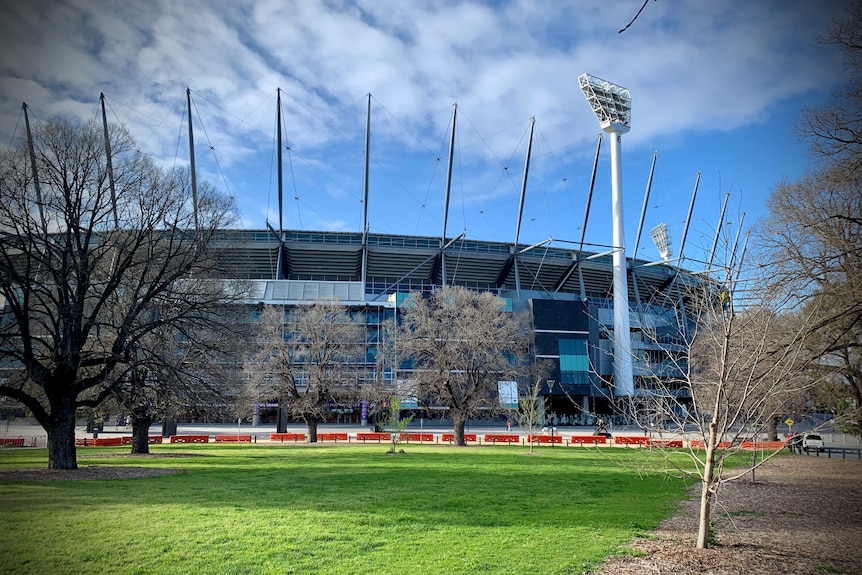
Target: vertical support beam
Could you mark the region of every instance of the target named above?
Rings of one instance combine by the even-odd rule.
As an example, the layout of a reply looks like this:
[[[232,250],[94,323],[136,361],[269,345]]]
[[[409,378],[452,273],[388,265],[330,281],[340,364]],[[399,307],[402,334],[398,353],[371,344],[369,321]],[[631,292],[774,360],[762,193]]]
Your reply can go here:
[[[518,261],[518,245],[524,205],[525,203],[525,195],[527,186],[535,122],[535,117],[531,117],[530,130],[527,148],[519,202],[518,212],[512,258],[513,257],[514,270],[516,289],[516,295],[520,300],[520,275]]]
[[[444,208],[443,230],[441,238],[440,264],[441,276],[441,285],[447,285],[445,254],[445,249],[449,207],[453,166],[457,113],[457,103],[453,105],[452,125],[448,158],[447,177],[446,184]]]
[[[698,171],[686,219],[679,250],[679,260],[681,265],[684,260],[683,253],[686,241],[688,231],[694,207],[700,179],[701,179],[701,172]]]
[[[104,141],[106,156],[106,165],[109,184],[111,194],[112,210],[114,221],[114,228],[118,230],[119,224],[117,206],[116,190],[112,162],[112,156],[106,112],[105,96],[103,92],[100,92],[100,100],[103,124]]]
[[[188,119],[190,162],[190,168],[193,208],[194,223],[196,231],[199,227],[198,216],[198,200],[197,193],[196,170],[194,147],[194,141],[192,115],[190,88],[187,87],[187,99]]]
[[[651,188],[657,157],[657,151],[654,151],[650,170],[646,187],[640,218],[638,226],[633,254],[633,258],[637,258],[637,254],[639,247],[639,242],[641,237],[645,215],[648,205]]]
[[[712,264],[714,260],[714,256],[721,233],[724,226],[724,220],[727,206],[729,201],[730,193],[727,192],[724,199],[721,210],[719,219],[716,227],[716,231],[711,249],[707,266],[707,271],[711,270]]]
[[[28,106],[23,102],[23,110],[25,122],[25,127],[27,136],[28,150],[30,158],[36,198],[43,234],[47,234],[47,225],[44,210],[43,200],[38,176],[38,172],[34,146],[29,120]]]
[[[611,161],[613,236],[613,281],[614,303],[614,375],[615,379],[614,394],[622,396],[634,395],[628,291],[622,183],[621,134],[613,125],[606,129],[611,136]]]
[[[590,210],[599,159],[603,135],[600,133],[597,140],[596,150],[591,175],[590,182],[582,227],[581,237],[578,251],[581,252],[583,248]]]
[[[283,234],[283,178],[282,155],[282,115],[280,90],[280,86],[277,90],[277,120],[276,124],[277,134],[277,184],[278,206],[278,224],[279,222],[278,234],[279,248],[276,275],[276,279],[284,279],[283,266],[284,249]]]
[[[369,227],[368,218],[369,190],[370,160],[370,144],[371,122],[371,93],[368,94],[366,124],[365,147],[364,176],[363,187],[363,233],[362,244],[361,267],[361,282],[365,290],[367,278],[368,240]]]

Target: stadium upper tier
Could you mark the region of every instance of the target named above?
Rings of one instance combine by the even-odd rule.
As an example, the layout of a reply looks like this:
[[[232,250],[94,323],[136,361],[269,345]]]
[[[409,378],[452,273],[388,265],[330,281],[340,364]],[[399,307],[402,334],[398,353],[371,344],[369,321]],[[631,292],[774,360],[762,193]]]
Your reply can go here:
[[[447,238],[445,245],[439,237],[369,234],[349,232],[284,231],[279,242],[278,234],[267,230],[225,230],[220,239],[220,252],[224,269],[237,279],[264,280],[289,280],[309,282],[350,282],[364,284],[363,297],[430,289],[434,286],[453,284],[481,290],[493,290],[517,299],[537,297],[567,299],[608,298],[612,296],[612,252],[597,253],[559,247],[516,245],[510,243]],[[673,266],[629,259],[629,298],[633,305],[646,304],[676,305],[686,285],[699,282],[694,275]]]

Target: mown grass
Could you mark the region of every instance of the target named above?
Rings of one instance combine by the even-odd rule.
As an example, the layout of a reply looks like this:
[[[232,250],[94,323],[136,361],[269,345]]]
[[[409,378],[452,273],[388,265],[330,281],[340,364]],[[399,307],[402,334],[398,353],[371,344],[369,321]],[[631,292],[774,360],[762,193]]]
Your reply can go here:
[[[87,453],[123,453],[126,449],[79,450],[79,465],[126,465],[183,468],[187,473],[143,479],[84,481],[0,482],[0,573],[158,574],[450,574],[465,573],[524,574],[572,574],[587,571],[668,516],[685,489],[681,481],[662,475],[641,475],[631,466],[619,466],[589,448],[540,449],[541,455],[529,456],[519,447],[454,448],[410,445],[403,456],[386,455],[386,445],[306,447],[227,445],[153,445],[152,451],[207,455],[176,458],[87,458]],[[4,450],[0,452],[0,468],[46,466],[45,450]],[[647,452],[630,457],[651,457]]]

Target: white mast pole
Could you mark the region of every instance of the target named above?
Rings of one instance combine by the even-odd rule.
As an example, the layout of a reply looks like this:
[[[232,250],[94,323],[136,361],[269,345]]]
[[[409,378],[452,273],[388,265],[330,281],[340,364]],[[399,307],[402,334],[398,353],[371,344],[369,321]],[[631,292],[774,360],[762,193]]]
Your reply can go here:
[[[627,89],[584,73],[578,78],[580,87],[598,120],[603,131],[611,135],[611,168],[613,235],[613,275],[614,309],[613,351],[614,365],[614,396],[633,396],[634,392],[629,312],[622,184],[621,147],[621,135],[629,131],[631,120],[631,96]]]

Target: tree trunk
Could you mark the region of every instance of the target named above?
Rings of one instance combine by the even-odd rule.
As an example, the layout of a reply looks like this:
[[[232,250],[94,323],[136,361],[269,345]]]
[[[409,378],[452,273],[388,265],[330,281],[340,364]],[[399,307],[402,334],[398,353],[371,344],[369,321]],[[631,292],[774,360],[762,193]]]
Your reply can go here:
[[[133,414],[132,419],[132,443],[131,454],[149,454],[149,430],[153,422],[153,418],[145,414],[141,415],[137,414]]]
[[[767,441],[778,441],[778,436],[777,434],[779,418],[776,416],[774,417],[770,417],[766,423]]]
[[[464,436],[466,420],[462,416],[453,414],[454,445],[459,446],[465,446],[466,444],[465,438]]]
[[[316,443],[317,441],[318,423],[317,419],[310,418],[306,420],[307,428],[308,441],[311,443]]]
[[[47,436],[48,458],[48,468],[73,470],[77,468],[75,440],[75,411],[71,398],[56,404],[52,404],[52,412],[47,425],[43,423]]]
[[[711,508],[712,486],[714,476],[715,462],[715,456],[718,439],[717,434],[717,425],[716,416],[714,413],[709,425],[709,436],[707,441],[702,483],[698,529],[696,548],[701,549],[707,549],[710,538],[710,524]]]

